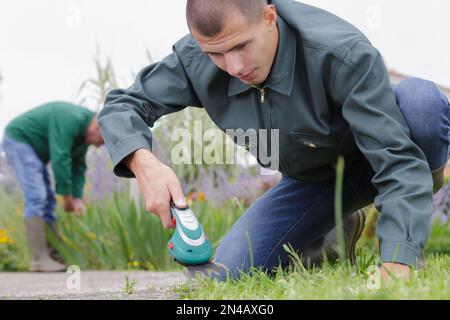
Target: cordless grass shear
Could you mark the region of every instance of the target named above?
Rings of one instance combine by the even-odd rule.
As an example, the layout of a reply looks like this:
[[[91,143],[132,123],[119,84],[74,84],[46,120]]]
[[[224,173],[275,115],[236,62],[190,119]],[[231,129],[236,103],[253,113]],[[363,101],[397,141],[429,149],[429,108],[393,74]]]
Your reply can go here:
[[[175,231],[168,243],[167,251],[173,256],[175,261],[188,269],[184,274],[190,278],[195,278],[197,274],[209,277],[215,273],[219,273],[222,269],[226,270],[225,266],[214,262],[210,262],[212,255],[212,247],[204,232],[202,225],[200,224],[192,210],[187,206],[184,208],[179,208],[171,201],[171,213],[172,221],[175,226]]]

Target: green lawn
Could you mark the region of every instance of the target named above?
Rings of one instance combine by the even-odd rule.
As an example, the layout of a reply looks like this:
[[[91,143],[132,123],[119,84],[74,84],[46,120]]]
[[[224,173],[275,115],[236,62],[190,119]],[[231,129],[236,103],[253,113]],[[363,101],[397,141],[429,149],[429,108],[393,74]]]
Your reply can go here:
[[[295,263],[289,270],[283,271],[279,269],[275,276],[270,277],[262,272],[255,271],[253,276],[245,275],[239,280],[220,282],[207,279],[199,279],[176,289],[184,299],[214,299],[225,300],[229,299],[248,300],[282,299],[287,300],[296,299],[427,299],[450,299],[450,257],[447,246],[444,253],[438,251],[449,243],[450,238],[449,225],[434,225],[434,233],[439,233],[443,238],[433,240],[427,250],[426,258],[427,266],[425,270],[414,272],[409,282],[395,281],[388,286],[383,286],[376,277],[377,254],[370,245],[365,244],[358,249],[358,267],[354,268],[336,263],[332,264],[328,263],[319,268],[307,270],[299,263]]]

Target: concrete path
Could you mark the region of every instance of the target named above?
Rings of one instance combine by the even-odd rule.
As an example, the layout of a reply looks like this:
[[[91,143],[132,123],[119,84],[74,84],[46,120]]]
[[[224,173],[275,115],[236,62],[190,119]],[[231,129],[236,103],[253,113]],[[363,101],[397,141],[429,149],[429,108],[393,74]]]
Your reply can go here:
[[[129,283],[135,280],[133,293],[128,294],[125,289],[126,285],[125,272],[109,271],[88,271],[76,272],[70,273],[0,273],[0,299],[68,299],[72,300],[89,299],[101,300],[130,299],[134,300],[147,299],[179,299],[179,295],[176,290],[177,287],[186,283],[188,279],[181,273],[177,272],[142,272],[144,271],[129,272]]]

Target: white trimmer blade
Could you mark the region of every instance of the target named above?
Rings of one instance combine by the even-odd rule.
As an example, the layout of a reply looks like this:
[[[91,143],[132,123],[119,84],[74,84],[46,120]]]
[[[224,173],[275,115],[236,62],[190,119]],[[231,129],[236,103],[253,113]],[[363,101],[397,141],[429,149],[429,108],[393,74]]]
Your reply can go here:
[[[226,266],[222,264],[215,262],[207,262],[207,263],[199,265],[185,265],[185,269],[184,273],[187,278],[194,279],[198,276],[202,277],[211,278],[220,274],[220,272],[226,272],[227,270]]]

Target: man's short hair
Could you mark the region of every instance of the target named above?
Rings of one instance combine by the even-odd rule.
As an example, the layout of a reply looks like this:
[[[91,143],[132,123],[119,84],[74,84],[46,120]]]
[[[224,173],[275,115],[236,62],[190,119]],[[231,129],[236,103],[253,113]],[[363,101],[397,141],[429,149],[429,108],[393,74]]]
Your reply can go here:
[[[261,19],[264,6],[268,4],[267,0],[188,0],[186,10],[186,19],[190,30],[194,29],[198,32],[207,37],[211,37],[217,35],[223,30],[227,13],[236,9],[252,22],[256,22]]]

